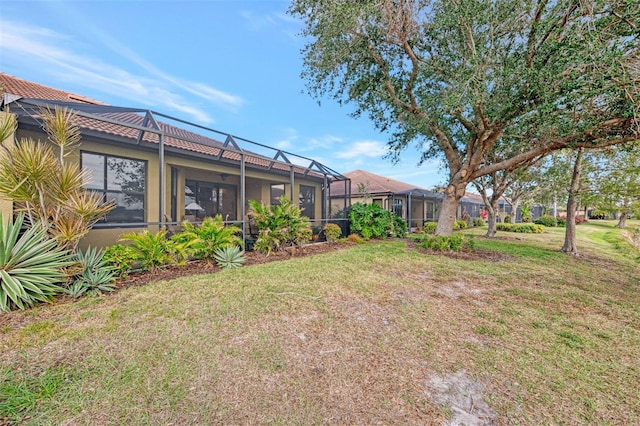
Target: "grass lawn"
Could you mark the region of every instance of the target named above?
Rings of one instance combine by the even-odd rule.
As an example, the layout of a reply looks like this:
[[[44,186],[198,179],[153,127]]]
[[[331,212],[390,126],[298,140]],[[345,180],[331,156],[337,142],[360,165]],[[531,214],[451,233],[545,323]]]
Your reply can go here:
[[[478,248],[502,253],[490,261],[457,259],[415,251],[404,241],[372,242],[325,254],[127,288],[112,295],[0,315],[0,423],[89,425],[154,424],[440,424],[448,422],[474,424],[640,424],[640,252],[629,244],[611,222],[595,222],[578,226],[579,247],[585,255],[576,259],[560,253],[564,229],[550,229],[539,235],[499,233],[499,240],[476,239]],[[481,228],[467,233],[483,234]]]

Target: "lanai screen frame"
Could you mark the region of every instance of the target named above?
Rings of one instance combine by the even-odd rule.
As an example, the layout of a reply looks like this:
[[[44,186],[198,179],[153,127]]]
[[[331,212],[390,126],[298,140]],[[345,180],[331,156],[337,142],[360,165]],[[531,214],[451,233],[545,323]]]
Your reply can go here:
[[[125,136],[108,133],[79,125],[82,135],[96,138],[114,144],[124,144],[142,147],[151,150],[157,144],[159,168],[158,221],[148,221],[137,223],[127,223],[126,227],[147,227],[157,225],[161,227],[179,223],[166,221],[165,192],[166,187],[165,156],[167,149],[172,153],[219,163],[230,166],[236,163],[240,170],[240,182],[241,220],[228,223],[240,224],[244,241],[246,241],[247,214],[246,207],[246,177],[247,157],[269,165],[263,167],[253,164],[248,166],[256,170],[270,172],[276,169],[282,174],[288,169],[291,188],[291,195],[293,199],[295,180],[296,176],[322,179],[322,215],[321,222],[325,224],[329,222],[330,196],[330,183],[344,180],[345,190],[350,187],[350,179],[316,160],[284,150],[275,148],[235,135],[155,111],[146,109],[22,97],[4,94],[0,110],[15,113],[19,124],[41,129],[43,120],[39,119],[41,109],[66,108],[79,117],[135,130],[139,133],[135,140]],[[165,141],[167,137],[208,147],[219,151],[218,155],[199,153],[176,147],[165,147]],[[156,116],[216,135],[223,136],[224,142],[163,122],[157,121]],[[121,113],[137,114],[142,120],[142,125],[104,116],[99,114],[118,114]],[[275,152],[272,158],[242,148],[238,142],[251,145]],[[186,131],[204,139],[198,140],[166,131],[162,125],[172,129]],[[288,157],[294,158],[307,165],[294,164]],[[239,161],[229,159],[229,154],[239,156]],[[158,142],[151,141],[147,134],[157,137]],[[352,202],[345,194],[345,207]]]

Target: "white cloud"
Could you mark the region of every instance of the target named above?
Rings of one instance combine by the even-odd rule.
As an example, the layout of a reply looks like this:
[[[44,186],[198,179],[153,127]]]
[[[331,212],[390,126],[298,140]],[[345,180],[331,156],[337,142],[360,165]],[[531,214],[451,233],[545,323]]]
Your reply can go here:
[[[299,137],[297,130],[294,128],[284,128],[284,136],[279,140],[275,142],[274,147],[283,150],[289,150],[294,147],[295,143]]]
[[[0,26],[0,47],[4,62],[31,63],[34,68],[39,67],[42,71],[66,80],[81,84],[89,88],[151,107],[168,107],[186,114],[195,121],[208,124],[215,121],[202,106],[180,93],[185,92],[223,109],[236,111],[245,103],[242,98],[198,82],[189,82],[164,73],[138,55],[109,36],[97,30],[92,30],[106,46],[143,70],[145,74],[140,75],[105,62],[93,56],[76,53],[72,48],[59,46],[73,46],[73,41],[70,37],[45,28],[2,19]]]
[[[331,149],[335,146],[335,144],[343,142],[344,139],[340,137],[331,135],[325,135],[318,138],[311,138],[306,141],[303,145],[295,147],[299,150],[306,151],[310,151],[318,149],[322,149],[326,150]]]
[[[381,157],[388,152],[385,143],[377,141],[364,141],[357,141],[350,147],[346,147],[342,150],[336,153],[336,158],[349,159],[356,159],[356,164],[362,164],[362,157]]]
[[[284,140],[277,141],[274,146],[275,146],[275,148],[282,150],[287,150],[291,148],[292,146],[292,144],[290,140],[282,139]]]
[[[300,21],[282,12],[278,12],[263,14],[257,14],[253,11],[245,10],[240,12],[241,17],[243,18],[249,30],[257,32],[267,29],[279,28],[284,25],[291,24],[300,24]]]
[[[244,20],[248,31],[258,32],[266,30],[270,31],[277,30],[281,32],[284,36],[296,42],[300,41],[299,31],[303,24],[301,20],[293,17],[284,12],[276,12],[265,14],[257,14],[252,11],[245,10],[240,13],[241,16]]]

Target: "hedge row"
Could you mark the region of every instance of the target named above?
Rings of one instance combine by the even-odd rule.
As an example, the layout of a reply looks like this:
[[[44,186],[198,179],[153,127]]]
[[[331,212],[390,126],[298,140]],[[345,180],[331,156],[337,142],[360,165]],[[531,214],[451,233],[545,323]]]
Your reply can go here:
[[[498,231],[503,231],[521,233],[543,233],[545,229],[544,225],[528,223],[519,223],[515,224],[505,223],[498,223],[496,226]]]

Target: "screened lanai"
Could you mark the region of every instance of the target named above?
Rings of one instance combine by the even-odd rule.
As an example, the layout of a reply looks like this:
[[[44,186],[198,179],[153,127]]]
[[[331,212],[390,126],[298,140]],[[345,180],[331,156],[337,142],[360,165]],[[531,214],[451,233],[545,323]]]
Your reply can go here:
[[[40,116],[41,109],[66,108],[74,112],[82,135],[82,141],[76,154],[81,166],[88,172],[87,189],[104,192],[105,199],[114,199],[117,205],[105,220],[95,225],[88,243],[101,240],[109,231],[125,228],[145,229],[174,226],[185,220],[197,221],[207,216],[221,214],[226,223],[239,225],[245,239],[251,231],[248,215],[248,200],[256,200],[268,204],[276,203],[282,196],[298,202],[317,230],[329,220],[330,186],[344,184],[344,194],[350,186],[348,178],[316,160],[275,148],[238,136],[147,109],[111,106],[18,79],[14,86],[6,74],[0,74],[5,91],[2,110],[16,115],[18,124],[15,140],[27,138],[46,140]],[[350,197],[343,196],[344,209],[350,205]],[[23,87],[33,84],[35,88]]]

